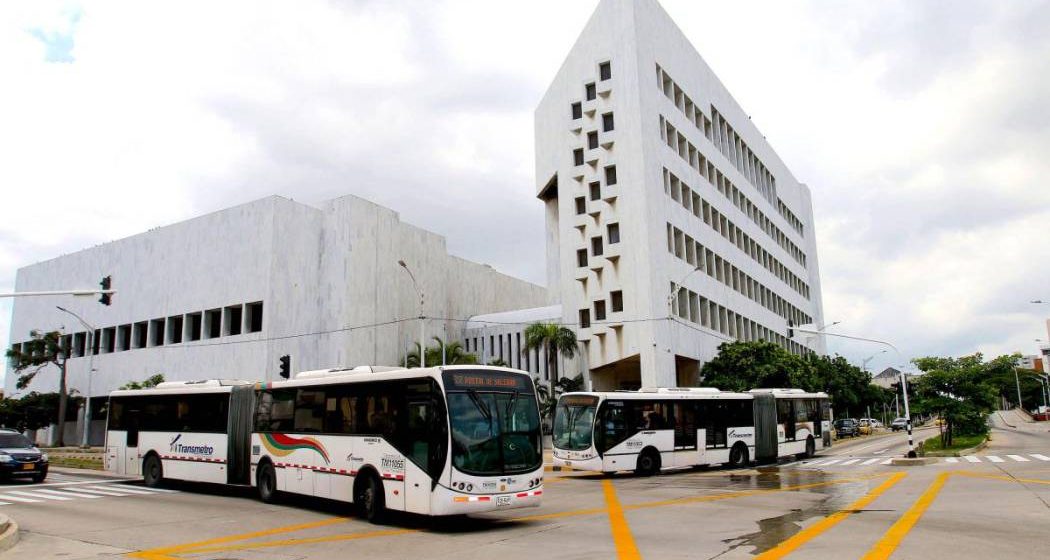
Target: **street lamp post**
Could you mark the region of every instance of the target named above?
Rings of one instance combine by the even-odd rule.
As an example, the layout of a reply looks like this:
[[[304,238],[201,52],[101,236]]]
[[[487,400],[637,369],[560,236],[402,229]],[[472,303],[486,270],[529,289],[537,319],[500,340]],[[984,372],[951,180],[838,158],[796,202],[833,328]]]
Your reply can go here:
[[[420,368],[425,367],[425,319],[424,308],[425,300],[423,291],[420,288],[412,272],[407,265],[404,260],[399,260],[398,263],[406,272],[409,276],[412,282],[414,288],[418,293],[420,300],[420,313],[419,317],[420,321]]]
[[[873,359],[879,355],[879,354],[887,352],[887,350],[882,350],[862,360],[862,369],[867,373],[867,364]]]
[[[1027,374],[1038,381],[1039,381],[1040,385],[1041,393],[1044,400],[1044,408],[1050,406],[1048,403],[1047,392],[1046,393],[1047,388],[1046,383],[1042,376],[1035,374]]]
[[[86,401],[84,425],[81,447],[89,447],[89,438],[91,419],[91,398],[93,373],[94,337],[96,329],[77,314],[60,306],[56,306],[57,309],[70,315],[77,319],[88,332],[86,349],[89,358],[88,362],[87,385]]]
[[[671,319],[674,315],[674,309],[673,307],[678,293],[681,288],[683,283],[694,273],[702,269],[700,266],[696,266],[686,274],[677,282],[672,284],[672,288],[667,299],[669,314],[668,318]]]

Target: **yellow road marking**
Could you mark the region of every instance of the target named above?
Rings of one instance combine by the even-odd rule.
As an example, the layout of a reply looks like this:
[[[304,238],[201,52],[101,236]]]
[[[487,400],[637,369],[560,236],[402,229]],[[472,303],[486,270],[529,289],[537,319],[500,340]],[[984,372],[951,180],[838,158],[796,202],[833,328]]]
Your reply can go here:
[[[903,472],[898,472],[860,499],[852,503],[848,507],[833,514],[797,533],[777,546],[756,557],[760,560],[773,560],[782,558],[794,551],[805,543],[835,526],[857,510],[864,508],[907,475]]]
[[[963,472],[957,472],[954,474],[971,477],[991,479],[1012,482],[1038,484],[1045,484],[1050,485],[1050,480],[1023,478],[1018,478],[1006,476],[982,474],[981,473]]]
[[[420,532],[420,529],[391,529],[360,533],[354,533],[304,538],[269,541],[258,543],[252,543],[196,548],[191,549],[182,552],[189,554],[194,554],[275,547],[310,544],[339,541],[345,541],[406,534]]]
[[[337,517],[318,521],[235,535],[226,536],[202,541],[152,549],[128,554],[130,557],[148,560],[158,560],[171,557],[170,555],[210,545],[246,540],[261,537],[309,529],[345,522],[350,519],[345,517]]]
[[[622,560],[637,560],[641,558],[632,536],[621,505],[616,494],[615,487],[610,479],[602,480],[605,499],[608,506],[608,512],[610,527],[618,558]]]
[[[952,472],[942,472],[911,507],[883,536],[869,551],[864,557],[864,560],[882,560],[890,557],[936,497]]]

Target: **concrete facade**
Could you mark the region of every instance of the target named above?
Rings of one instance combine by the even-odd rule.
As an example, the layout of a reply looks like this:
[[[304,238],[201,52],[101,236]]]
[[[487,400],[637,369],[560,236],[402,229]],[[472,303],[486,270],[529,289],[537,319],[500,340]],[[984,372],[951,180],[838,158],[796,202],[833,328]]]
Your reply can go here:
[[[772,340],[797,353],[826,350],[822,338],[788,340],[787,322],[823,324],[823,316],[810,190],[796,179],[656,0],[602,0],[563,64],[535,112],[537,194],[546,206],[549,287],[563,307],[561,323],[576,326],[595,390],[697,384],[699,366],[717,354],[718,345],[727,340]]]
[[[28,341],[30,330],[61,330],[72,335],[75,357],[69,361],[69,386],[86,395],[88,362],[85,332],[76,319],[56,309],[56,303],[76,312],[98,330],[99,349],[92,359],[95,372],[90,393],[101,396],[126,383],[161,373],[169,380],[220,378],[267,380],[278,377],[280,355],[291,355],[293,371],[362,364],[396,364],[419,337],[419,297],[398,259],[407,262],[424,291],[427,335],[457,340],[469,316],[548,304],[547,289],[500,273],[490,267],[447,254],[444,237],[400,221],[397,212],[351,195],[312,206],[273,196],[19,269],[16,281],[17,292],[94,287],[102,276],[111,275],[117,292],[109,308],[92,298],[20,298],[14,302],[10,345]],[[8,368],[4,389],[8,397],[34,390],[48,393],[58,387],[55,372],[44,372],[24,391],[15,390],[17,376]],[[253,324],[246,304],[262,303],[262,320]],[[191,319],[201,313],[201,340],[192,340]],[[219,321],[219,337],[209,338],[209,317]],[[138,344],[135,325],[145,325],[146,343]],[[133,337],[129,350],[121,350],[126,338],[121,328]]]

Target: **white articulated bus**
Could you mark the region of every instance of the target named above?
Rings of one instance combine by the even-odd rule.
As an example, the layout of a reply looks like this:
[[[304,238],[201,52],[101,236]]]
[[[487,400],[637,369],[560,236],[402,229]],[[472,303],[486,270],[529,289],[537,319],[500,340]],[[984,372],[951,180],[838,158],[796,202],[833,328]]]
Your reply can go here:
[[[553,425],[553,462],[559,466],[606,472],[632,470],[649,476],[669,468],[724,464],[741,467],[756,461],[770,462],[787,455],[811,455],[830,445],[830,420],[827,394],[809,393],[796,389],[758,389],[745,393],[724,392],[711,388],[660,388],[635,391],[566,393],[558,400]]]
[[[242,382],[167,383],[150,390],[113,392],[110,399],[110,424],[107,436],[107,468],[124,474],[142,474],[146,484],[156,485],[166,478],[256,486],[262,500],[272,501],[282,492],[310,495],[355,503],[366,518],[373,521],[389,509],[429,515],[467,514],[502,509],[539,506],[542,493],[543,467],[539,416],[533,381],[526,372],[486,366],[455,366],[406,370],[365,366],[351,369],[304,372],[289,381],[250,384]],[[205,405],[212,411],[206,420],[192,421]]]

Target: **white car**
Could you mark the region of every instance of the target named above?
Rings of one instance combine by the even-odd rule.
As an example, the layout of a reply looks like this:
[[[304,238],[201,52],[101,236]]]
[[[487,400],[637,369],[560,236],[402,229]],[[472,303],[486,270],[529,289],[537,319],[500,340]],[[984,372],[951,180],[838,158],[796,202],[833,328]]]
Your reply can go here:
[[[862,418],[861,421],[867,421],[869,426],[873,428],[882,428],[883,424],[879,421],[875,419],[869,418]]]

